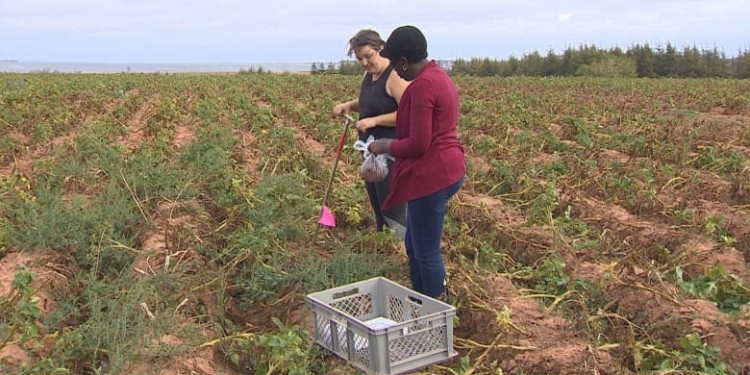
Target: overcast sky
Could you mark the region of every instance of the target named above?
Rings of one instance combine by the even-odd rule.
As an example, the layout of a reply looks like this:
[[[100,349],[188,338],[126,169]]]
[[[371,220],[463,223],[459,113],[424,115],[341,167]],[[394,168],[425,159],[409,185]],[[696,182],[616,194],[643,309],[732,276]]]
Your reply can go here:
[[[545,54],[550,48],[558,52],[585,44],[608,48],[616,45],[625,48],[634,44],[665,45],[668,41],[680,49],[687,45],[705,49],[717,47],[733,57],[740,50],[750,49],[750,0],[638,0],[616,1],[605,0],[565,1],[507,0],[392,0],[370,1],[340,0],[246,0],[0,0],[0,59],[13,59],[22,61],[216,63],[337,61],[346,58],[346,42],[360,28],[372,28],[380,32],[385,39],[395,27],[411,23],[422,29],[427,38],[430,57],[438,59],[485,57],[501,59],[537,50]]]

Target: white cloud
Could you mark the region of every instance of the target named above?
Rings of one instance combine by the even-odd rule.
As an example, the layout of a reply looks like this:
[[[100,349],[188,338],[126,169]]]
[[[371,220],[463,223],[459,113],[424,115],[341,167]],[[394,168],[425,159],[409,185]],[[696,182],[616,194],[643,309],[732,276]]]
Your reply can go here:
[[[0,40],[4,41],[0,58],[75,59],[95,59],[98,55],[149,61],[156,58],[191,61],[207,59],[325,61],[345,58],[345,42],[360,28],[374,28],[386,38],[395,27],[405,24],[418,25],[427,35],[431,57],[442,58],[474,56],[496,56],[500,58],[535,50],[545,51],[551,47],[557,50],[586,43],[595,43],[601,46],[670,41],[676,44],[714,44],[731,52],[748,47],[746,19],[750,19],[750,0],[631,0],[627,2],[612,0],[582,0],[556,3],[537,0],[413,0],[408,2],[384,0],[376,4],[357,0],[300,0],[255,2],[236,0],[203,1],[199,0],[60,0],[30,1],[0,0]],[[58,48],[62,45],[77,48]]]
[[[712,13],[724,13],[740,11],[741,12],[748,12],[750,9],[750,1],[744,0],[726,0],[722,1],[700,1],[697,6],[697,10]]]

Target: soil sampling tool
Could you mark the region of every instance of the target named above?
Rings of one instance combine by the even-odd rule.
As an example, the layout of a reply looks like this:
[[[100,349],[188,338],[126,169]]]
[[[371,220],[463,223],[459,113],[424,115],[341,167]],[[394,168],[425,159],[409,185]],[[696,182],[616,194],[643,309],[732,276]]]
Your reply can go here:
[[[328,181],[327,185],[321,206],[321,214],[312,241],[317,240],[320,225],[324,225],[328,227],[335,227],[335,219],[333,214],[330,209],[326,204],[327,200],[329,197],[332,185],[336,172],[338,163],[340,159],[344,144],[346,140],[350,124],[356,120],[348,114],[344,113],[345,121],[343,130],[339,142],[336,156],[330,177]]]

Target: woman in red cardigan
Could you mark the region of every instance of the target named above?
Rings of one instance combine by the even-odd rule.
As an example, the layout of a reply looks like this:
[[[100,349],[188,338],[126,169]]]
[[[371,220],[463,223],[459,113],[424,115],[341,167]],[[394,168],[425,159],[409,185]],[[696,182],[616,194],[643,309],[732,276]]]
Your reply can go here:
[[[427,61],[427,42],[421,31],[413,26],[402,26],[392,32],[380,54],[389,59],[399,76],[410,82],[399,102],[396,119],[397,139],[379,139],[369,145],[369,151],[378,154],[389,153],[396,158],[392,173],[391,190],[383,205],[384,209],[407,201],[407,220],[405,244],[409,260],[411,282],[414,290],[432,297],[440,297],[447,293],[445,281],[445,269],[440,245],[445,214],[449,200],[461,187],[466,171],[466,160],[463,148],[458,140],[457,130],[459,107],[459,99],[456,87],[445,71],[433,60]]]

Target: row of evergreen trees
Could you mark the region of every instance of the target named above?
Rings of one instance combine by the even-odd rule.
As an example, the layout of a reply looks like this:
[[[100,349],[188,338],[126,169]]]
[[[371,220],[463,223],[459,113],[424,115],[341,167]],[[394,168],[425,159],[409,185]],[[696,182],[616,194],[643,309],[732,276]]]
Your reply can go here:
[[[604,49],[591,45],[583,45],[577,48],[569,47],[560,55],[551,50],[544,56],[537,51],[525,54],[521,59],[513,56],[505,60],[484,58],[460,59],[442,65],[453,75],[496,76],[589,76],[612,77],[673,77],[696,78],[722,77],[727,78],[750,78],[750,50],[740,51],[736,57],[727,57],[724,52],[716,48],[699,50],[696,46],[684,47],[681,51],[669,43],[665,46],[653,48],[647,44],[633,46],[624,51],[619,47]],[[363,74],[362,68],[354,61],[342,61],[338,63],[313,64],[311,74]]]
[[[364,74],[364,69],[355,61],[347,60],[343,60],[338,63],[330,62],[326,64],[322,62],[318,63],[313,63],[311,67],[310,73],[314,75],[319,74],[332,74],[355,75],[360,75]]]
[[[469,60],[457,59],[453,64],[450,70],[452,74],[463,74],[483,76],[515,76],[519,75],[534,76],[595,76],[618,77],[678,77],[701,78],[714,77],[737,78],[750,78],[750,50],[741,51],[736,57],[730,58],[716,48],[709,50],[700,50],[696,47],[685,47],[681,52],[670,43],[663,47],[652,48],[648,45],[636,45],[625,51],[618,47],[604,49],[585,45],[575,49],[570,47],[561,54],[550,51],[544,56],[537,52],[526,54],[520,59],[512,56],[506,60],[495,60],[476,58]]]

